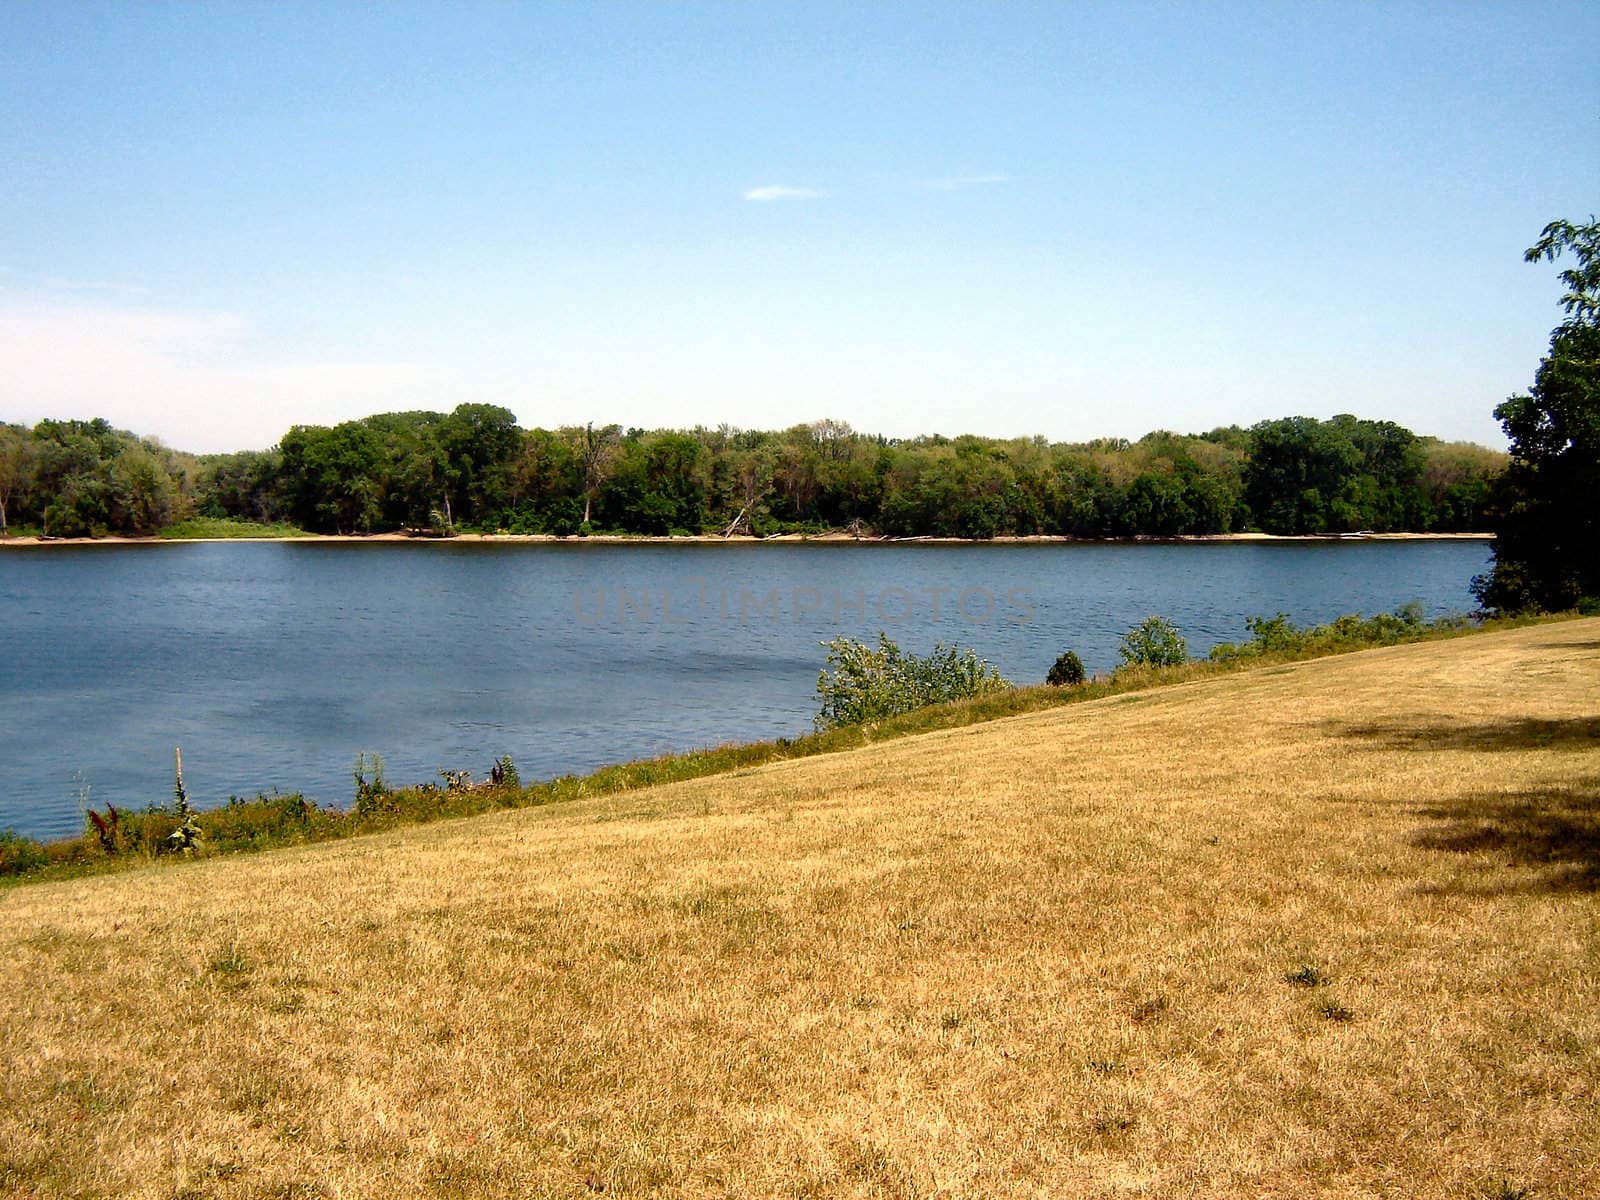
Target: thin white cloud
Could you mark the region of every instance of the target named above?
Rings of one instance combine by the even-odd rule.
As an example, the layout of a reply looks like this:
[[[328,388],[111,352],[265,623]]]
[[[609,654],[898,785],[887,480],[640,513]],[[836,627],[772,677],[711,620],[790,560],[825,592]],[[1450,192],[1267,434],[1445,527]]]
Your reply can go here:
[[[780,185],[766,185],[747,190],[743,194],[743,198],[750,201],[767,202],[785,199],[813,199],[826,198],[828,193],[821,190]]]
[[[103,292],[130,295],[143,295],[148,293],[148,289],[143,286],[112,281],[96,280],[76,280],[58,277],[49,277],[44,280],[44,285],[49,289],[59,291],[90,292]]]
[[[974,187],[980,187],[1012,182],[1013,176],[1006,174],[990,174],[950,177],[924,180],[921,185],[928,190],[953,191]]]
[[[263,448],[276,442],[293,423],[327,424],[380,411],[441,406],[460,383],[447,371],[408,363],[384,362],[263,363],[249,360],[238,347],[250,326],[234,314],[121,310],[97,305],[0,304],[0,420],[32,423],[45,417],[104,417],[115,426],[157,436],[176,448],[200,452]]]

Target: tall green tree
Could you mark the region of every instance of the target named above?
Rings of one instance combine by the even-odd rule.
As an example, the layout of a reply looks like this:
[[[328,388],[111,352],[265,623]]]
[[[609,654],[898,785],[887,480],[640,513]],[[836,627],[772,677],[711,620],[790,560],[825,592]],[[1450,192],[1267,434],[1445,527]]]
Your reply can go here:
[[[1528,394],[1510,397],[1495,409],[1510,442],[1511,464],[1496,487],[1494,562],[1490,572],[1474,581],[1474,589],[1484,607],[1497,610],[1564,609],[1600,597],[1600,224],[1592,216],[1587,224],[1553,221],[1525,254],[1526,262],[1556,261],[1570,254],[1570,265],[1559,273],[1566,290],[1560,302],[1567,316],[1555,330]]]
[[[279,445],[293,515],[298,523],[313,531],[339,533],[369,532],[381,524],[386,462],[381,436],[363,422],[350,421],[330,428],[315,426],[293,426]]]
[[[499,523],[510,504],[515,467],[523,442],[513,414],[503,407],[484,404],[462,404],[455,409],[439,424],[438,439],[446,458],[446,478],[455,519],[492,527]]]
[[[32,436],[26,428],[0,424],[0,538],[8,537],[7,507],[14,497],[27,490],[32,481],[36,457]]]

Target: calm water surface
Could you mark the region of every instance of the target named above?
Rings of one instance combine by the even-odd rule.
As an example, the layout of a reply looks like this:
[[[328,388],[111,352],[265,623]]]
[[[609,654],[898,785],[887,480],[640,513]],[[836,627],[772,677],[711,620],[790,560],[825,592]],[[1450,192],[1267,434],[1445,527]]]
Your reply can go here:
[[[1091,670],[1113,667],[1120,635],[1151,613],[1172,618],[1197,654],[1245,635],[1244,618],[1284,610],[1303,623],[1420,600],[1431,615],[1472,608],[1468,581],[1488,564],[1487,542],[1002,546],[329,544],[281,543],[44,547],[0,553],[0,710],[5,728],[0,827],[47,838],[79,831],[82,803],[139,807],[170,798],[172,747],[182,746],[190,795],[205,805],[276,789],[343,805],[352,797],[351,767],[358,751],[382,754],[391,784],[430,781],[443,766],[483,773],[497,755],[512,754],[525,781],[693,746],[797,734],[810,728],[824,639],[887,633],[919,652],[941,639],[974,647],[1016,682],[1038,682],[1061,650],[1075,648]]]

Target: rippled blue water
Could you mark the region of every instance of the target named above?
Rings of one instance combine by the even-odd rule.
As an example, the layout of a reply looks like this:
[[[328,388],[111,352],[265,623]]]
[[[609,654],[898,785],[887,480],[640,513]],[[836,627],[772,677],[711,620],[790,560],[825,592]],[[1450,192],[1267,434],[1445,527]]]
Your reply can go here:
[[[909,649],[926,650],[938,639],[974,647],[1016,682],[1039,681],[1061,650],[1075,648],[1091,670],[1113,667],[1120,635],[1151,613],[1169,616],[1189,638],[1192,654],[1243,636],[1246,616],[1284,611],[1305,622],[1420,600],[1432,615],[1471,608],[1468,581],[1488,563],[1486,542],[1400,542],[914,546],[858,545],[337,544],[278,543],[47,547],[0,552],[0,715],[4,728],[0,826],[47,838],[77,832],[83,788],[91,805],[141,806],[169,798],[173,746],[182,746],[190,794],[202,804],[277,789],[347,804],[356,753],[380,752],[391,784],[431,780],[442,766],[484,772],[495,756],[511,753],[527,780],[676,749],[800,733],[810,728],[823,639],[887,632]]]

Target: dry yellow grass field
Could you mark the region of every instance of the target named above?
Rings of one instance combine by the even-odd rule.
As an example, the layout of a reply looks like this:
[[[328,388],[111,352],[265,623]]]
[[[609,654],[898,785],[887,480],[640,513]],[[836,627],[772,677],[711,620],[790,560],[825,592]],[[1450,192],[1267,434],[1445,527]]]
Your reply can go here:
[[[244,1196],[1567,1197],[1600,1196],[1600,619],[1369,652],[1233,675],[607,799],[511,812],[297,850],[173,865],[0,891],[0,1190],[12,1195]]]

